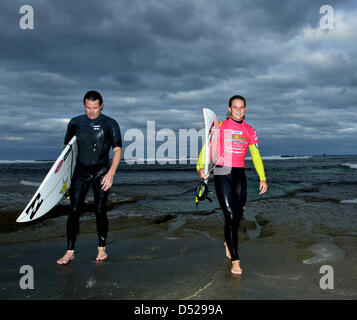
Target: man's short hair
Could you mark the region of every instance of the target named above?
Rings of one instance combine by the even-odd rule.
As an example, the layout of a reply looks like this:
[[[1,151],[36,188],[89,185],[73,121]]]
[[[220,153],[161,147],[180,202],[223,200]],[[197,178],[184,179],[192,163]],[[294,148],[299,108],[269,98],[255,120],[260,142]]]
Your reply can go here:
[[[93,91],[88,91],[85,95],[83,99],[83,104],[85,104],[85,100],[93,101],[99,100],[99,104],[101,105],[103,104],[103,100],[101,94],[99,92],[92,90]]]

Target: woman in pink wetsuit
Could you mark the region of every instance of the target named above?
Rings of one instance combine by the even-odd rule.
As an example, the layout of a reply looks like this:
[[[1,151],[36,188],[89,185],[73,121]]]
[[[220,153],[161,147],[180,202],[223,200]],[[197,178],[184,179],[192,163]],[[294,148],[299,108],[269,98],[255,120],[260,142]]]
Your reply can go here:
[[[230,98],[228,109],[227,119],[220,124],[220,140],[217,152],[217,166],[214,172],[214,178],[217,197],[225,217],[225,224],[224,229],[226,252],[227,257],[232,260],[232,267],[231,272],[234,274],[241,274],[242,272],[238,250],[238,232],[239,224],[242,219],[247,195],[247,187],[246,178],[244,170],[245,164],[245,158],[248,148],[252,155],[254,165],[260,178],[260,194],[266,193],[268,187],[266,181],[263,164],[259,152],[258,145],[258,138],[255,129],[245,122],[246,104],[245,98],[237,95]],[[205,174],[201,163],[198,163],[197,168],[201,178],[205,179],[209,178]]]

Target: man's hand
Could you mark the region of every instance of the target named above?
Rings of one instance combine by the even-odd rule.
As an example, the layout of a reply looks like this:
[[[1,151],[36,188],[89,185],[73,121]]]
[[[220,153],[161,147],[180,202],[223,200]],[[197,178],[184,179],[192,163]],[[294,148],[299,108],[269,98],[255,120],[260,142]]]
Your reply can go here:
[[[113,183],[114,178],[114,174],[112,174],[109,170],[108,172],[103,178],[101,183],[102,187],[102,190],[106,191],[110,189]]]
[[[112,164],[108,172],[103,178],[101,183],[103,191],[104,190],[105,191],[109,190],[113,184],[114,176],[117,169],[119,165],[121,159],[122,149],[121,147],[115,147],[113,150],[113,154]]]

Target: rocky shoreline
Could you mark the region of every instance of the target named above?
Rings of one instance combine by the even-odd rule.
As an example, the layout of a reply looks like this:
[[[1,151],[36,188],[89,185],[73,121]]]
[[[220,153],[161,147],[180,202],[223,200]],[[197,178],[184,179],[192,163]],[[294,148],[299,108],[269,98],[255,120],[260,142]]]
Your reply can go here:
[[[83,214],[76,258],[69,266],[57,266],[55,260],[63,253],[65,246],[65,226],[66,216],[62,215],[44,220],[13,232],[0,234],[0,258],[5,262],[0,269],[2,284],[0,295],[3,299],[194,299],[357,299],[356,283],[357,235],[353,230],[353,225],[346,229],[345,225],[340,223],[332,227],[330,220],[322,220],[318,213],[322,210],[330,210],[346,216],[353,207],[346,205],[337,206],[333,203],[318,203],[297,197],[283,197],[249,202],[239,232],[239,246],[243,275],[239,277],[230,274],[230,261],[225,258],[223,243],[223,215],[220,209],[193,214],[168,213],[159,217],[119,217],[114,214],[115,208],[109,212],[110,230],[108,247],[109,259],[104,265],[98,265],[94,260],[96,241],[95,223],[93,214]],[[21,264],[29,264],[40,270],[38,284],[42,290],[27,292],[17,289],[19,273],[18,269]],[[322,276],[319,272],[322,265],[330,265],[335,271],[334,290],[321,290],[319,283]],[[53,288],[53,278],[61,283],[69,276],[79,279],[73,283],[67,282],[69,287]],[[311,214],[303,218],[300,213]]]

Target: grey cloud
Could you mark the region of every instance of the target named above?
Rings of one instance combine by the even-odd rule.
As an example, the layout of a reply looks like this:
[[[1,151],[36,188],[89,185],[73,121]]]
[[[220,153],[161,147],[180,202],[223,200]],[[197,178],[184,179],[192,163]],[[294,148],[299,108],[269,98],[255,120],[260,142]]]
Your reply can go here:
[[[105,107],[103,112],[119,120],[123,132],[132,127],[145,129],[146,120],[155,120],[158,128],[203,128],[202,107],[212,108],[223,120],[229,96],[238,93],[245,95],[248,102],[247,119],[256,127],[264,143],[263,150],[270,154],[281,153],[290,145],[284,141],[284,133],[302,153],[307,150],[294,136],[294,130],[299,128],[302,138],[320,136],[319,150],[329,145],[321,142],[332,138],[335,128],[340,136],[354,138],[353,111],[356,99],[356,49],[352,27],[356,5],[351,1],[329,1],[337,14],[342,14],[347,21],[345,34],[336,25],[336,30],[322,35],[314,35],[320,19],[319,9],[324,1],[212,1],[153,1],[50,1],[38,0],[31,3],[35,10],[35,30],[23,31],[18,27],[20,1],[3,1],[0,6],[2,12],[0,41],[6,44],[0,53],[0,96],[4,105],[0,118],[2,127],[0,147],[8,151],[10,147],[4,143],[12,142],[13,148],[22,142],[15,139],[26,131],[28,141],[52,148],[55,142],[62,141],[66,126],[55,121],[69,118],[83,112],[82,97],[87,90],[96,89],[103,94]],[[47,132],[47,138],[40,137],[40,132]],[[330,116],[339,118],[333,124]],[[306,34],[307,30],[312,30],[312,35]],[[274,138],[275,144],[269,142]]]

